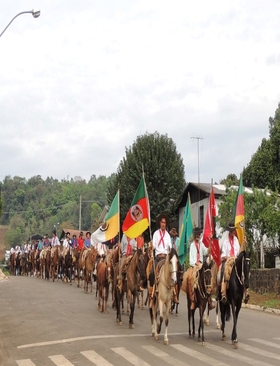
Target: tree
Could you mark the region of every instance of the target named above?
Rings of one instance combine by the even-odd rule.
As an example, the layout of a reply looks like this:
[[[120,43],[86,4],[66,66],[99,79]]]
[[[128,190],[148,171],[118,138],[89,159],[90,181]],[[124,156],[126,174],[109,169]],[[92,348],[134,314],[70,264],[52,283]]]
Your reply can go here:
[[[239,183],[239,181],[236,175],[234,174],[228,174],[226,178],[221,180],[220,183],[221,184],[223,184],[227,186],[228,187],[229,187],[233,185],[238,185]]]
[[[269,187],[267,188],[276,191],[280,191],[280,104],[278,104],[278,108],[276,109],[274,118],[270,117],[269,120],[269,139],[263,139],[260,146],[252,157],[248,165],[243,171],[243,181],[246,186],[262,188]]]
[[[244,193],[245,217],[245,230],[247,242],[245,249],[251,253],[252,266],[259,267],[259,260],[260,244],[263,237],[265,234],[270,239],[267,244],[266,251],[278,251],[278,239],[280,232],[279,226],[280,216],[280,204],[278,195],[276,193],[270,192],[266,189],[262,190],[253,188],[253,193]],[[226,195],[222,197],[222,202],[219,207],[219,216],[218,220],[221,227],[225,228],[228,222],[232,220],[234,206],[237,193],[236,189],[229,188]]]
[[[153,133],[147,133],[137,137],[132,146],[125,148],[125,157],[120,161],[116,175],[108,183],[108,202],[112,201],[118,189],[120,190],[120,210],[121,224],[128,211],[142,175],[143,169],[145,174],[145,180],[149,197],[152,229],[155,229],[156,218],[160,213],[164,212],[169,215],[171,222],[175,217],[176,204],[182,193],[186,185],[184,177],[184,166],[182,157],[177,151],[176,146],[171,138],[166,135],[161,135],[157,132]]]

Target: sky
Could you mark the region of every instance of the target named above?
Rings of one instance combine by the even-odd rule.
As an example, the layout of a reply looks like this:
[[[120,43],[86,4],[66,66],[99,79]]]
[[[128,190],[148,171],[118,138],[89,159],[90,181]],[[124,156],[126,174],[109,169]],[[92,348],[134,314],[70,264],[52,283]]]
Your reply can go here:
[[[50,176],[59,180],[80,177],[88,181],[92,175],[107,177],[116,172],[121,159],[125,156],[125,148],[131,146],[139,135],[157,132],[168,135],[174,142],[184,161],[186,182],[219,182],[229,174],[240,174],[260,145],[263,138],[269,138],[269,117],[274,117],[280,98],[279,78],[280,74],[280,0],[234,0],[190,1],[140,0],[52,0],[12,1],[0,0],[0,33],[19,12],[40,9],[41,15],[36,19],[30,14],[22,14],[16,17],[0,38],[0,182],[7,176],[19,176],[28,179],[39,174],[44,179]]]

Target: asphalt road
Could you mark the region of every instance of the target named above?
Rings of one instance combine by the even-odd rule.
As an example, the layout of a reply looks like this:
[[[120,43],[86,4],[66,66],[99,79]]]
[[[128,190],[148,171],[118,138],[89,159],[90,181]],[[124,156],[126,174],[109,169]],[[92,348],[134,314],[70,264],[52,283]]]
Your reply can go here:
[[[141,310],[137,308],[135,314],[135,329],[128,329],[128,315],[123,315],[123,325],[119,326],[115,320],[115,312],[112,308],[110,298],[108,315],[98,312],[96,295],[85,294],[75,283],[71,286],[60,281],[52,283],[35,278],[21,277],[10,277],[7,281],[0,281],[0,365],[40,366],[61,365],[65,366],[78,365],[84,366],[93,365],[169,365],[248,365],[280,365],[280,316],[242,308],[238,323],[238,334],[239,346],[237,350],[233,350],[230,339],[233,321],[227,322],[226,327],[227,341],[221,341],[221,331],[216,328],[214,311],[211,312],[210,325],[205,328],[206,345],[204,347],[194,339],[189,339],[185,296],[181,295],[178,316],[170,314],[168,331],[170,346],[163,345],[163,329],[157,342],[152,337],[148,309]]]

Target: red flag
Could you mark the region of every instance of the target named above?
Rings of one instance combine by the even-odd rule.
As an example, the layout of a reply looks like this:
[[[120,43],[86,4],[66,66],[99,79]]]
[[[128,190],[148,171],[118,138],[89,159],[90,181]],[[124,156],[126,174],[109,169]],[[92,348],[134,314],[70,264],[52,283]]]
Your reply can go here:
[[[217,238],[216,237],[216,233],[215,229],[216,225],[216,219],[217,213],[215,199],[213,186],[212,188],[209,199],[208,206],[206,214],[204,229],[203,238],[203,242],[206,247],[210,247],[210,252],[218,266],[220,265],[220,251],[219,242]]]

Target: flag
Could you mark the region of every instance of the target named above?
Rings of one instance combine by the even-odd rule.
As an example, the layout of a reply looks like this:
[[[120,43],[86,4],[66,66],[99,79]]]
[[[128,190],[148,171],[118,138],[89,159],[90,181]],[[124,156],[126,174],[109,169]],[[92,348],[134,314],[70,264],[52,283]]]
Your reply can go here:
[[[204,229],[203,236],[203,242],[206,247],[210,247],[210,252],[218,266],[220,265],[220,251],[219,242],[216,236],[216,218],[217,214],[215,198],[213,186],[212,187],[209,199],[207,211],[205,219]]]
[[[119,191],[118,191],[113,200],[109,210],[106,216],[105,217],[105,223],[99,227],[96,231],[92,233],[91,237],[91,241],[93,244],[102,243],[115,237],[119,232]]]
[[[142,177],[139,184],[136,192],[132,201],[131,206],[125,218],[122,226],[122,230],[128,238],[135,238],[142,234],[146,230],[149,225],[149,219],[150,215],[149,210],[149,203],[145,184],[144,177]]]
[[[188,243],[191,236],[193,232],[193,223],[191,209],[191,204],[190,197],[188,194],[188,197],[183,220],[181,227],[179,246],[178,253],[179,260],[181,265],[183,265],[186,259],[186,258],[188,251]]]
[[[236,229],[238,240],[241,246],[242,245],[243,245],[245,233],[244,214],[244,198],[243,189],[242,174],[240,177],[239,183],[239,187],[233,212],[233,219]]]

